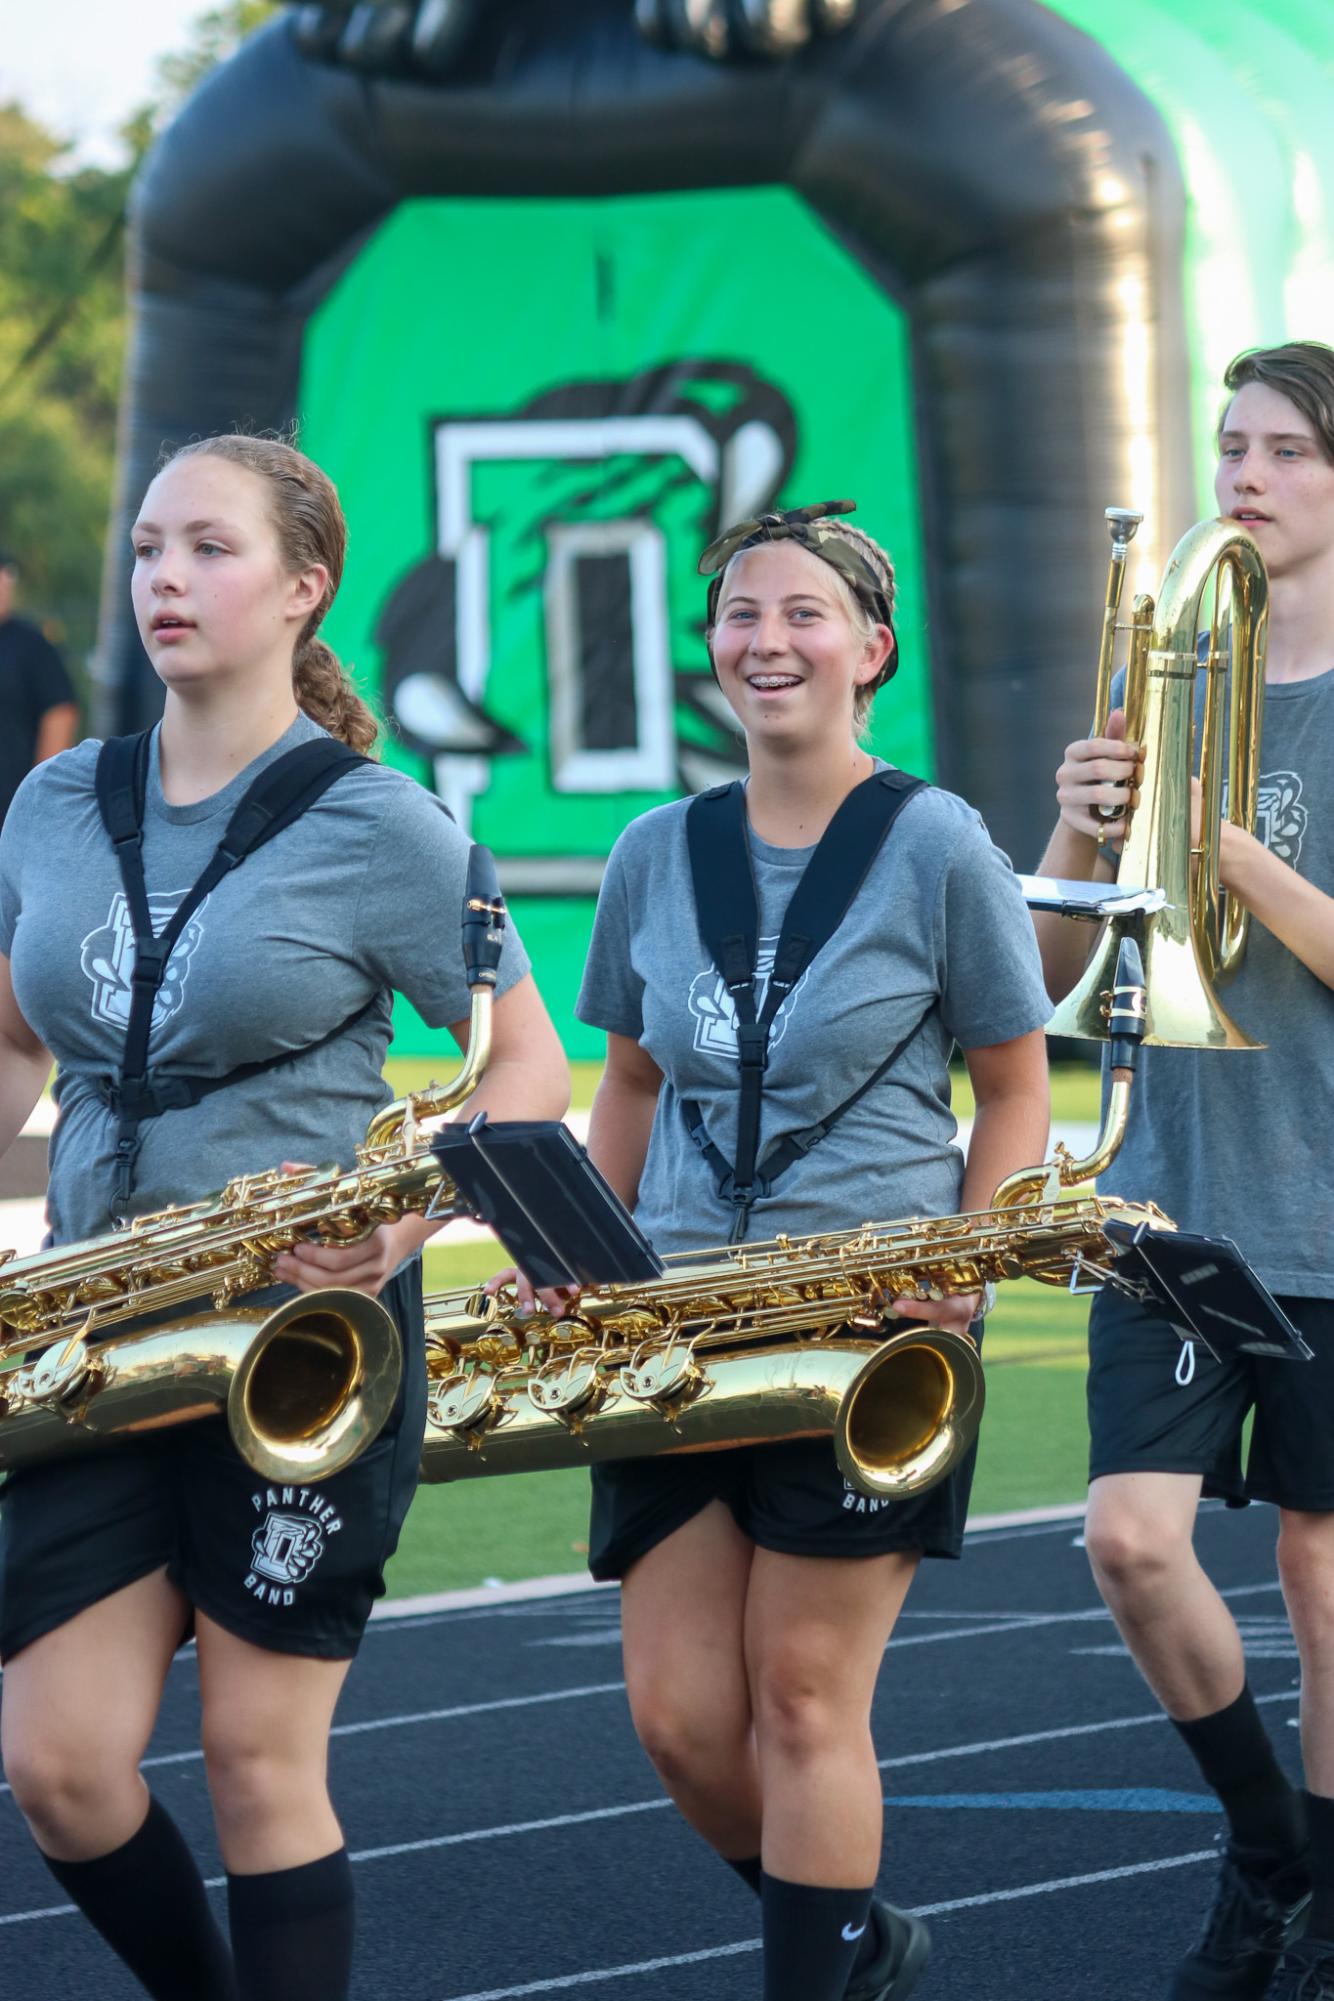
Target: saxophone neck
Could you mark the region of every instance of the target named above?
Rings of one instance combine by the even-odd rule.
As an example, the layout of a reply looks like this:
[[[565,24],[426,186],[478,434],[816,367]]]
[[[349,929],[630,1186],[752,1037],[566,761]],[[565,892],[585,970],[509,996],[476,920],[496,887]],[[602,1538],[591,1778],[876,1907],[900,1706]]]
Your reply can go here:
[[[1113,987],[1102,994],[1102,1012],[1108,1044],[1110,1084],[1102,1125],[1091,1153],[1078,1160],[1059,1144],[1052,1160],[1008,1176],[993,1195],[993,1207],[1006,1210],[1030,1202],[1056,1199],[1061,1190],[1094,1180],[1109,1167],[1120,1150],[1128,1125],[1133,1083],[1146,1026],[1146,987],[1143,959],[1137,938],[1129,934],[1121,936]]]
[[[425,1121],[436,1118],[464,1103],[474,1093],[488,1066],[491,1051],[494,992],[490,985],[477,985],[472,990],[466,1058],[456,1076],[444,1085],[431,1084],[386,1106],[370,1121],[364,1146],[369,1152],[399,1144],[407,1154],[417,1149],[416,1128]]]
[[[489,1063],[492,1040],[492,1016],[507,915],[491,851],[474,842],[470,851],[462,915],[462,935],[465,976],[471,996],[469,1032],[464,1062],[455,1077],[443,1086],[432,1084],[385,1107],[371,1121],[364,1144],[368,1151],[399,1144],[409,1154],[416,1148],[416,1128],[422,1121],[439,1117],[464,1103],[474,1093]]]

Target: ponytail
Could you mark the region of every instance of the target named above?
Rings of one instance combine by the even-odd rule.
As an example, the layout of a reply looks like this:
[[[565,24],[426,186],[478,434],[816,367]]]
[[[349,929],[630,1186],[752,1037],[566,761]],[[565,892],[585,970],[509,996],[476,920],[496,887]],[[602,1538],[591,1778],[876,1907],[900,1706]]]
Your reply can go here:
[[[379,721],[367,703],[360,697],[331,647],[324,641],[312,635],[300,640],[293,663],[293,687],[298,705],[306,716],[352,749],[364,755],[372,752],[379,734]]]

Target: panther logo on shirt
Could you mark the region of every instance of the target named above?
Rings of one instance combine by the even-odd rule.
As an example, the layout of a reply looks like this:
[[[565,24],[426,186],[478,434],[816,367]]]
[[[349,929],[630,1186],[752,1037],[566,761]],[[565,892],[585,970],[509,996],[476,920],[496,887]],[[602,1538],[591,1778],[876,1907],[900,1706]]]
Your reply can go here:
[[[93,986],[92,1018],[122,1030],[128,1026],[134,958],[134,935],[125,892],[117,891],[104,924],[90,932],[82,941],[81,968]],[[208,902],[207,898],[187,924],[168,961],[153,1009],[152,1026],[158,1028],[181,1008],[191,958],[203,935],[202,917]],[[148,904],[154,930],[160,933],[182,900],[182,893],[149,895]]]
[[[1302,781],[1293,771],[1262,774],[1259,784],[1256,828],[1257,838],[1271,851],[1295,869],[1299,863],[1308,819],[1308,809],[1301,803]]]
[[[735,1059],[737,1054],[736,1013],[733,1001],[720,974],[712,966],[695,976],[689,991],[688,1006],[695,1020],[694,1045],[696,1051]],[[756,972],[756,1014],[763,1009],[779,937],[775,935],[758,941]],[[783,1037],[790,1013],[808,978],[809,968],[801,977],[780,1006],[770,1030],[770,1049],[774,1048]]]

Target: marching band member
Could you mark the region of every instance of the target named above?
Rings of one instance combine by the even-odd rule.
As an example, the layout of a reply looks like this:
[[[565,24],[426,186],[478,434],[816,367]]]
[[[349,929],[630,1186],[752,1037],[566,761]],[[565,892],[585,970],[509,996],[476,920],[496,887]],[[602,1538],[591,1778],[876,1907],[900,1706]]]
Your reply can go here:
[[[1329,1150],[1334,1108],[1334,836],[1320,803],[1334,794],[1334,349],[1303,341],[1240,355],[1226,371],[1215,489],[1221,513],[1245,523],[1266,559],[1271,588],[1258,837],[1222,826],[1220,881],[1257,919],[1227,1010],[1266,1049],[1234,1057],[1161,1047],[1142,1064],[1128,1136],[1103,1189],[1159,1203],[1183,1227],[1233,1237],[1316,1352],[1310,1365],[1288,1367],[1242,1356],[1218,1363],[1147,1310],[1104,1291],[1090,1319],[1091,1483],[1085,1541],[1098,1585],[1136,1662],[1223,1804],[1230,1840],[1205,1934],[1175,1972],[1173,2001],[1334,2000],[1334,1237]],[[1280,1508],[1279,1573],[1302,1664],[1302,1747],[1308,1791],[1303,1800],[1281,1772],[1248,1686],[1238,1627],[1192,1551],[1193,1523],[1201,1491],[1236,1504],[1255,1497]],[[1093,809],[1124,802],[1138,761],[1118,709],[1105,736],[1070,744],[1057,776],[1060,815],[1042,869],[1067,877],[1109,878]],[[1049,988],[1059,999],[1079,978],[1090,933],[1067,919],[1036,919]],[[1253,1408],[1256,1421],[1244,1476],[1240,1451],[1243,1420]]]
[[[275,1261],[276,1278],[305,1291],[336,1283],[384,1297],[405,1343],[404,1388],[383,1435],[350,1467],[308,1488],[269,1490],[234,1451],[221,1418],[161,1431],[92,1456],[24,1468],[5,1487],[0,1582],[4,1765],[17,1802],[52,1873],[151,1995],[184,2001],[336,2001],[350,1991],[352,1876],[325,1776],[331,1718],[416,1483],[425,1410],[419,1250],[436,1226],[410,1216],[346,1248],[303,1243]],[[132,968],[144,978],[130,877],[122,877],[98,793],[99,747],[88,741],[40,766],[21,786],[0,843],[0,1149],[18,1135],[56,1058],[60,1115],[51,1150],[49,1212],[55,1244],[105,1232],[113,1218],[203,1197],[236,1173],[277,1169],[290,1156],[347,1162],[388,1093],[382,1077],[393,988],[407,994],[427,1021],[466,1039],[469,1002],[457,939],[468,844],[437,801],[401,773],[357,759],[302,814],[211,885],[163,965],[150,1020],[132,1001]],[[166,690],[162,723],[145,742],[140,795],[115,810],[139,816],[140,885],[157,939],[232,830],[239,802],[293,770],[289,755],[333,739],[367,752],[377,727],[317,631],[339,585],[347,531],[332,482],[306,457],[276,441],[232,435],[186,446],[154,478],[133,531],[133,600],[143,644]],[[205,1765],[228,1882],[231,1947],[223,1942],[191,1852],[139,1773],[172,1656],[193,1627],[198,1652]],[[493,1061],[470,1105],[498,1117],[559,1115],[565,1104],[565,1062],[515,936],[507,936],[499,979]],[[151,1037],[153,1092],[134,1118],[112,1109],[107,1079],[145,1074],[121,1060],[135,1018]],[[202,1086],[193,1104],[165,1088],[185,1075]]]
[[[736,528],[707,552],[709,649],[716,678],[746,737],[748,782],[644,814],[617,841],[605,874],[578,1014],[608,1033],[608,1058],[592,1111],[589,1152],[660,1251],[843,1227],[865,1219],[983,1208],[1003,1176],[1042,1155],[1046,1131],[1045,1000],[1028,920],[1007,862],[963,801],[891,770],[859,745],[875,693],[897,666],[891,559],[833,504],[769,515]],[[762,1899],[765,2001],[904,2001],[930,1950],[924,1924],[872,1897],[881,1850],[881,1785],[868,1721],[883,1652],[921,1556],[959,1556],[974,1456],[932,1491],[906,1502],[869,1503],[844,1483],[827,1438],[595,1466],[590,1566],[598,1578],[621,1577],[626,1678],[637,1731],[674,1802]],[[978,1104],[966,1165],[954,1142],[947,1060],[961,1044]],[[912,1318],[980,1333],[978,1296],[913,1306]]]

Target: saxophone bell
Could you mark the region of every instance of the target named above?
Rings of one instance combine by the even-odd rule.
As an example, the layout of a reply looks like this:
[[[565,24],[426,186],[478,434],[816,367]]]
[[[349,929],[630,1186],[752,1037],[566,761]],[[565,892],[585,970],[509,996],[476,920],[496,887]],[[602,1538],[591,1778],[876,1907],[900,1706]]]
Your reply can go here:
[[[90,1330],[72,1342],[57,1342],[3,1379],[3,1425],[0,1429],[0,1467],[9,1470],[127,1436],[210,1416],[224,1416],[238,1453],[260,1477],[290,1485],[326,1478],[351,1462],[374,1439],[391,1413],[402,1376],[402,1347],[393,1319],[380,1303],[352,1290],[329,1288],[298,1296],[269,1311],[240,1309],[189,1316],[100,1339]]]
[[[232,1377],[226,1400],[227,1423],[238,1452],[257,1473],[288,1484],[326,1478],[351,1462],[377,1436],[391,1413],[402,1377],[402,1349],[396,1325],[388,1311],[375,1300],[351,1290],[331,1288],[297,1296],[263,1318]]]
[[[909,1322],[870,1355],[842,1397],[833,1434],[836,1458],[846,1481],[859,1493],[879,1499],[904,1500],[934,1485],[953,1469],[975,1443],[986,1395],[980,1355],[972,1339],[944,1328]]]

